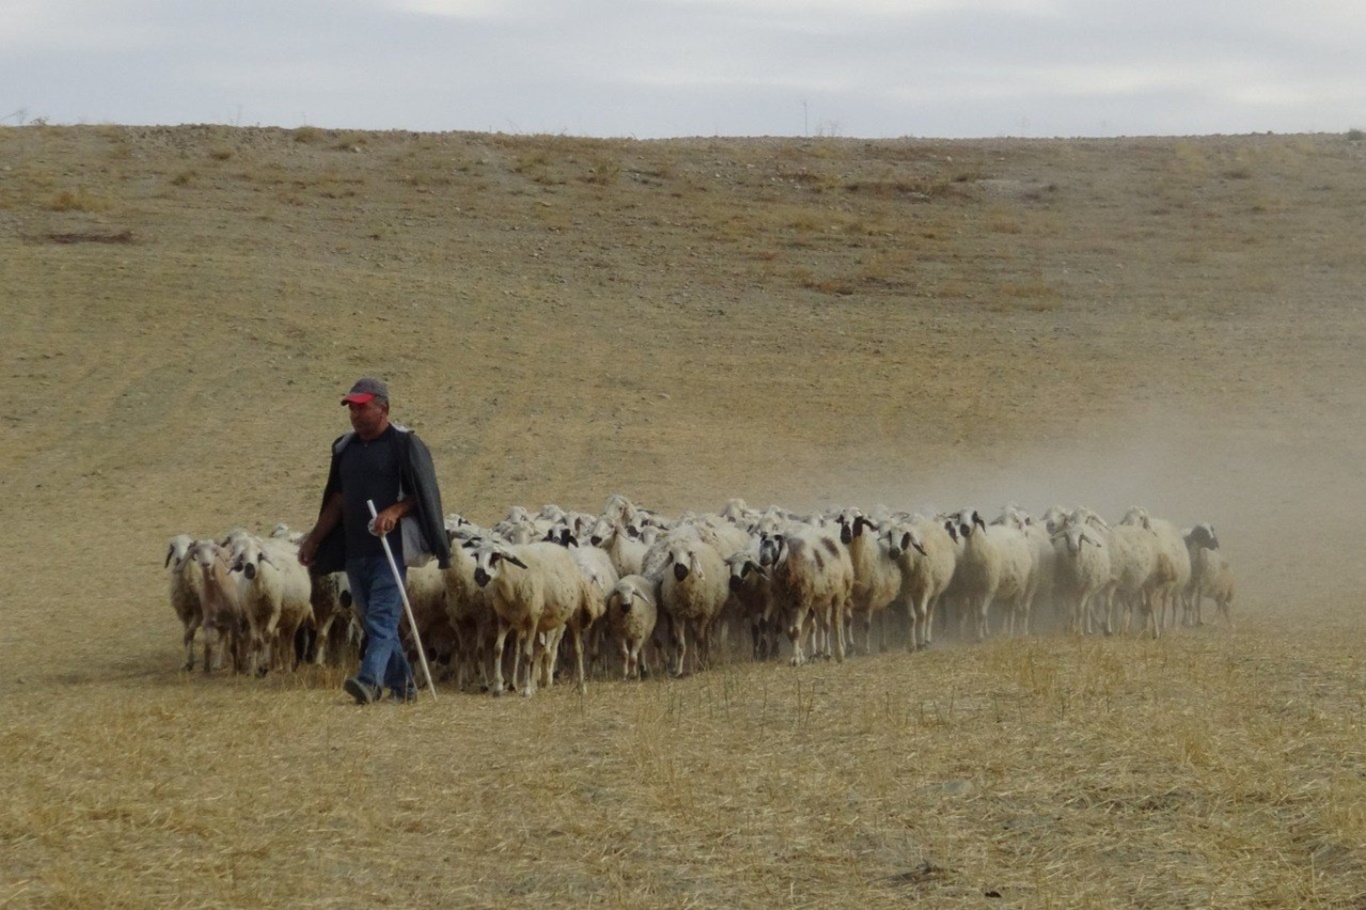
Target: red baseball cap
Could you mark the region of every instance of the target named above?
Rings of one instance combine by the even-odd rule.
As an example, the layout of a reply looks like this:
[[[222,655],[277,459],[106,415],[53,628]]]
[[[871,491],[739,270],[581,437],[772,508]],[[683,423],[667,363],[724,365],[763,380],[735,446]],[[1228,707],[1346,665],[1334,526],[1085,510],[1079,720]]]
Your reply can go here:
[[[358,380],[341,400],[341,404],[364,404],[375,399],[381,399],[387,402],[389,397],[387,385],[379,379],[366,377]]]

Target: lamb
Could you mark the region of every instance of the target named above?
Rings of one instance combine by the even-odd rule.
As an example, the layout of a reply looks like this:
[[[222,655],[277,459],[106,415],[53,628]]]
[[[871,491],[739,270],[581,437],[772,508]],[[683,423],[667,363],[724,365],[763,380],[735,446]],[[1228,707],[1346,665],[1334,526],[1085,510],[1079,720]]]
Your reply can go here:
[[[655,584],[639,574],[621,577],[607,597],[605,603],[605,622],[611,636],[617,641],[623,661],[623,679],[638,679],[648,676],[649,670],[643,646],[651,639],[657,621],[658,609],[655,597]]]
[[[1007,633],[1013,633],[1015,616],[1023,616],[1023,632],[1028,635],[1028,618],[1034,592],[1034,556],[1031,545],[1022,532],[1015,528],[995,525],[988,527],[976,510],[963,510],[955,519],[957,531],[964,544],[955,573],[955,579],[961,579],[961,595],[964,599],[969,616],[975,617],[977,641],[984,641],[990,631],[989,612],[993,602],[1002,604],[1008,610]]]
[[[1081,511],[1049,520],[1049,526],[1055,528],[1050,538],[1057,555],[1056,592],[1067,614],[1070,631],[1079,634],[1091,631],[1096,606],[1104,601],[1113,583],[1111,574],[1110,549],[1105,542],[1106,534],[1088,524]]]
[[[536,687],[535,669],[536,645],[542,635],[560,634],[579,612],[591,613],[596,592],[566,549],[554,543],[543,542],[515,545],[487,541],[467,545],[476,560],[475,581],[485,591],[499,621],[493,651],[493,695],[503,694],[502,656],[508,632],[516,631],[526,669],[522,694],[527,697],[534,695]],[[580,691],[586,691],[581,635],[576,635],[574,643],[578,661],[578,683]]]
[[[169,579],[169,596],[172,607],[183,628],[183,643],[185,654],[184,670],[192,670],[194,665],[194,641],[196,633],[202,623],[203,609],[203,576],[194,561],[188,558],[194,539],[185,533],[171,537],[168,543],[165,565]]]
[[[787,525],[783,532],[764,536],[760,544],[761,565],[771,567],[775,596],[785,613],[788,637],[793,647],[792,666],[798,666],[805,662],[805,622],[808,617],[813,619],[813,652],[842,661],[844,656],[844,615],[854,585],[854,570],[848,551],[830,531],[804,522]]]
[[[665,544],[662,558],[654,575],[646,575],[658,585],[658,605],[668,620],[675,657],[674,674],[680,676],[684,673],[688,633],[690,629],[697,644],[694,666],[703,667],[710,659],[710,633],[729,597],[729,577],[723,556],[709,543],[692,533],[672,533],[661,540]]]
[[[914,515],[908,523],[891,523],[884,532],[891,557],[900,562],[903,580],[900,595],[905,599],[911,622],[910,634],[907,639],[907,650],[923,650],[931,645],[935,611],[940,600],[949,588],[956,570],[958,556],[956,544],[941,522]]]
[[[854,581],[848,605],[850,615],[861,615],[865,635],[864,654],[872,654],[871,626],[874,613],[880,614],[900,596],[904,578],[903,567],[882,545],[877,526],[857,510],[847,509],[838,514],[837,521],[841,528],[840,539],[848,548],[854,575]]]

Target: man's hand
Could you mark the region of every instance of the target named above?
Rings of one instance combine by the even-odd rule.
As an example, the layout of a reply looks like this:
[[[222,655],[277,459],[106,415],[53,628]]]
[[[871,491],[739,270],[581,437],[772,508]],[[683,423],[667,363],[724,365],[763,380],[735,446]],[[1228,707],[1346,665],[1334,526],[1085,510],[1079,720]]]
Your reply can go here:
[[[371,523],[371,531],[378,536],[384,536],[390,533],[397,525],[400,519],[409,513],[413,509],[414,500],[408,499],[397,503],[379,512]]]

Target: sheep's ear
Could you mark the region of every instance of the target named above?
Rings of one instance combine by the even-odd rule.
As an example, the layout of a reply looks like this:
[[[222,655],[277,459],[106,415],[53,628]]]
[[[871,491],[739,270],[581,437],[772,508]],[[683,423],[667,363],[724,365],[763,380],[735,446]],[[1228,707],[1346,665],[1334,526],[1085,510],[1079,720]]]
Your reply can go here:
[[[515,556],[506,553],[503,557],[506,561],[523,569],[528,569],[527,565]]]
[[[650,602],[648,598],[640,591],[632,588],[632,597],[637,598],[643,603],[648,605]]]
[[[978,511],[974,511],[972,517],[972,523],[980,527],[985,531],[987,526]]]
[[[166,559],[165,558],[164,568],[168,568],[174,553],[174,545],[168,545]]]

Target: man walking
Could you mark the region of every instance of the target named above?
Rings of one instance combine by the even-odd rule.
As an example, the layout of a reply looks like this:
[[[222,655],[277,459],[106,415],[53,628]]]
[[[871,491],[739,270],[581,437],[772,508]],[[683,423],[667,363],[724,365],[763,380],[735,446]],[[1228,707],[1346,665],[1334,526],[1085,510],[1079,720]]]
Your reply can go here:
[[[338,438],[332,445],[331,463],[318,520],[300,543],[299,561],[317,575],[345,570],[366,638],[359,671],[345,681],[344,689],[359,705],[377,702],[386,687],[399,701],[416,698],[416,684],[399,635],[404,598],[384,551],[381,535],[388,541],[401,575],[406,576],[405,566],[421,564],[434,555],[442,569],[450,567],[450,545],[444,527],[440,495],[430,451],[414,432],[389,421],[389,394],[386,384],[375,378],[361,378],[340,402],[348,407],[353,431]],[[373,501],[377,514],[372,523],[367,501]]]

